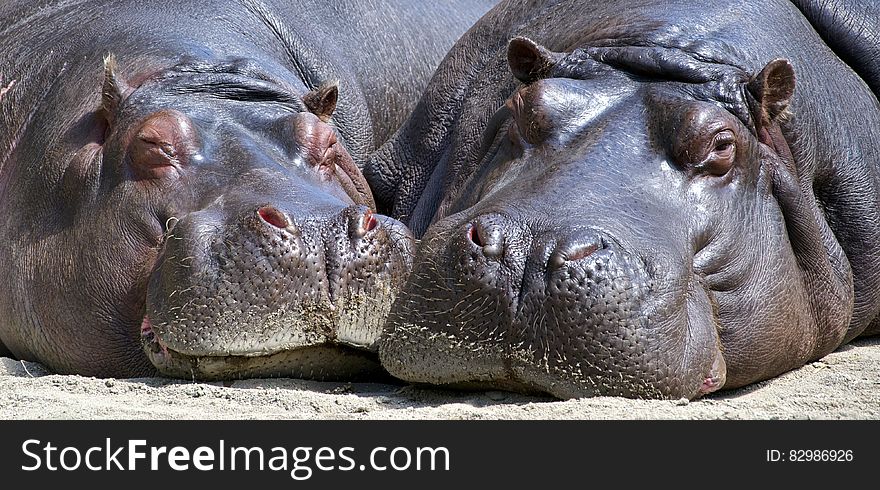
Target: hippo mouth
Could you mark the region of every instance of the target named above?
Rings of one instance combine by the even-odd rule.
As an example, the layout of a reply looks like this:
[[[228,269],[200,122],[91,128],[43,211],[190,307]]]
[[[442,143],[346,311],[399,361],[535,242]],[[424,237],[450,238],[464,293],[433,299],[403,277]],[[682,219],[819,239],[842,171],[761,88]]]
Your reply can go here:
[[[149,317],[145,315],[142,322],[140,334],[144,351],[152,363],[162,374],[174,377],[208,381],[250,378],[287,377],[304,378],[322,381],[333,381],[337,380],[356,381],[378,380],[389,376],[381,366],[375,349],[343,343],[332,343],[249,353],[198,355],[181,352],[169,347],[155,331]]]

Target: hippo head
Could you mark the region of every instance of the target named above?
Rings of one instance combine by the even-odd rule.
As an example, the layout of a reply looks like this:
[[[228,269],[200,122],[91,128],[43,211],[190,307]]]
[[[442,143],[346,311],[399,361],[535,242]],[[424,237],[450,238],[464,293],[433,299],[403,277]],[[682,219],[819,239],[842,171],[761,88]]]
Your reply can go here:
[[[522,83],[486,127],[481,151],[466,182],[446,194],[420,243],[412,273],[389,317],[390,325],[380,344],[380,358],[390,373],[407,380],[449,385],[545,392],[562,398],[601,395],[658,398],[694,397],[772,376],[832,350],[840,343],[851,313],[852,287],[848,262],[824,221],[808,180],[800,183],[783,129],[788,122],[786,109],[794,92],[794,70],[787,60],[773,60],[755,74],[730,65],[705,62],[678,50],[655,48],[587,48],[556,54],[524,38],[511,41],[507,54],[511,72]]]
[[[95,271],[120,270],[119,275],[135,275],[125,292],[116,287],[105,287],[98,304],[110,304],[119,313],[115,322],[140,333],[143,350],[155,368],[167,375],[201,379],[279,375],[321,378],[350,378],[377,372],[376,341],[399,284],[407,275],[412,237],[402,224],[375,213],[372,194],[332,123],[338,88],[332,83],[304,93],[266,76],[242,59],[217,64],[185,63],[152,75],[132,86],[118,75],[114,59],[107,59],[101,114],[106,122],[104,141],[91,149],[103,162],[100,178],[90,184],[87,172],[67,187],[74,190],[95,186],[94,204],[103,214],[95,216],[108,238],[85,246],[100,249],[105,264]]]

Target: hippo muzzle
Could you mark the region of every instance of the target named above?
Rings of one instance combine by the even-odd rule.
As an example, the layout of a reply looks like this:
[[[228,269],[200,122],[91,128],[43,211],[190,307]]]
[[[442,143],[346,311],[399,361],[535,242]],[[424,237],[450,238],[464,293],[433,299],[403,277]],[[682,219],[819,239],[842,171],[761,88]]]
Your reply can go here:
[[[382,340],[381,360],[392,374],[410,380],[462,387],[500,388],[524,392],[545,392],[561,398],[607,395],[646,398],[691,398],[715,391],[724,384],[725,370],[710,300],[698,276],[670,274],[654,261],[621,244],[614,236],[593,228],[560,226],[551,220],[515,219],[508,214],[495,212],[466,219],[458,214],[435,224],[423,238],[412,274],[388,320],[393,326]]]
[[[207,379],[235,377],[280,375],[304,377],[358,379],[381,372],[375,357],[376,343],[399,281],[408,271],[409,239],[405,227],[392,219],[378,216],[364,206],[348,206],[324,217],[293,218],[294,214],[271,204],[253,205],[226,221],[222,207],[191,213],[170,226],[165,239],[160,264],[150,279],[146,312],[142,327],[142,337],[147,354],[155,366],[166,375]]]

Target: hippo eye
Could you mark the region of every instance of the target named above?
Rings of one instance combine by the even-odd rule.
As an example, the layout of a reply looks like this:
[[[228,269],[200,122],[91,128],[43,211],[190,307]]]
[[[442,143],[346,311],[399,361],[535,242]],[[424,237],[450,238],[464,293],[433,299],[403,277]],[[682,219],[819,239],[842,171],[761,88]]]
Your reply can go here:
[[[731,130],[723,130],[716,134],[713,140],[713,152],[718,156],[729,156],[735,150],[735,136]]]
[[[161,140],[159,137],[149,135],[139,134],[138,137],[142,142],[154,148],[164,156],[173,161],[176,157],[177,153],[172,144]]]
[[[140,132],[132,145],[132,159],[136,166],[147,169],[152,168],[173,165],[178,162],[177,153],[172,144],[162,140],[160,137],[148,133]]]
[[[735,159],[736,145],[736,137],[732,130],[726,129],[716,133],[713,138],[710,145],[710,150],[706,158],[698,167],[711,175],[718,176],[725,175],[732,167]]]
[[[144,121],[132,139],[129,149],[132,167],[135,176],[140,179],[152,179],[164,177],[173,173],[175,168],[185,164],[192,144],[193,136],[193,130],[190,120],[182,114],[171,111],[162,111],[151,116]]]

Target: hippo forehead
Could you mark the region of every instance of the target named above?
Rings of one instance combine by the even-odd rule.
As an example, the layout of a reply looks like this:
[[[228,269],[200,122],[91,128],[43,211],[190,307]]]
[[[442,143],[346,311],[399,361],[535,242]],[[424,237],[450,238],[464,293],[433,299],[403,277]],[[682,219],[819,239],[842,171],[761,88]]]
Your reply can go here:
[[[121,108],[123,112],[141,113],[157,106],[177,106],[197,112],[201,109],[210,109],[206,113],[224,106],[236,107],[238,113],[259,112],[272,108],[285,112],[302,112],[308,111],[301,97],[309,90],[300,80],[288,81],[274,77],[265,70],[246,59],[232,59],[213,63],[185,61],[149,76],[130,93]],[[236,103],[248,103],[256,110],[246,111],[241,104]]]
[[[706,59],[703,55],[676,48],[629,46],[610,47],[586,47],[575,50],[561,58],[547,74],[547,78],[562,78],[591,83],[567,84],[571,88],[578,87],[574,92],[592,90],[600,97],[606,97],[615,90],[627,92],[632,90],[630,83],[640,84],[652,93],[648,103],[652,105],[673,99],[686,99],[696,101],[711,102],[725,109],[739,119],[745,127],[754,130],[752,111],[753,100],[744,87],[752,75],[747,70],[719,59]]]

